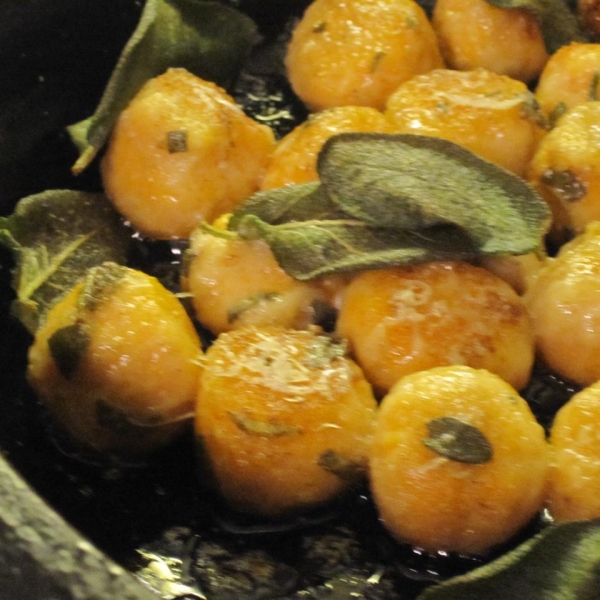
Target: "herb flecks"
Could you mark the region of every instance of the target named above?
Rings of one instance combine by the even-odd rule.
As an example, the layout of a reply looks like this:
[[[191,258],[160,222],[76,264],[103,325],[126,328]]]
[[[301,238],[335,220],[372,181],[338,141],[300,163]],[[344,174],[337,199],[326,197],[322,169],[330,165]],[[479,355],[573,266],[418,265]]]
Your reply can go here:
[[[554,107],[550,113],[548,117],[548,129],[552,129],[563,115],[568,111],[568,106],[564,102],[560,101]]]
[[[178,130],[176,131],[169,131],[167,134],[167,146],[169,154],[176,153],[187,152],[188,148],[187,136],[187,132],[184,130]]]
[[[228,415],[236,426],[242,431],[251,435],[266,437],[277,437],[302,434],[302,428],[298,426],[289,424],[274,422],[269,422],[258,420],[238,412],[228,411]]]
[[[231,324],[239,320],[246,312],[260,307],[273,302],[281,301],[281,294],[274,292],[259,292],[235,304],[227,313],[227,322]]]
[[[551,128],[550,124],[550,120],[544,113],[539,103],[534,96],[530,96],[520,107],[520,112],[523,117],[531,122],[536,124],[543,129],[547,130]]]
[[[381,62],[385,57],[386,53],[382,51],[377,51],[379,52],[376,52],[372,60],[370,68],[370,73],[374,73],[378,68]]]
[[[490,461],[493,456],[493,447],[484,434],[477,428],[455,417],[439,417],[428,422],[427,427],[429,437],[423,440],[424,445],[437,454],[454,461],[473,464],[482,464]]]
[[[589,93],[589,101],[596,101],[600,100],[600,71],[595,71],[592,76]]]
[[[572,172],[568,170],[558,170],[548,169],[542,174],[541,179],[542,183],[552,188],[552,190],[560,200],[570,203],[576,202],[584,198],[587,193],[587,187],[585,182],[581,180]]]

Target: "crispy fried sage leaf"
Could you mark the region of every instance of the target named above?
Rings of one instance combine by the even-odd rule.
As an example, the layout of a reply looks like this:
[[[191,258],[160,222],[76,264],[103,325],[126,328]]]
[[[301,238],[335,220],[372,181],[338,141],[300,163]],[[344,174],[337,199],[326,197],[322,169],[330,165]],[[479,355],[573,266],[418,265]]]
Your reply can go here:
[[[499,8],[522,8],[531,12],[535,17],[540,27],[546,48],[550,55],[561,47],[573,41],[585,42],[589,40],[584,33],[576,16],[564,0],[485,0],[490,4]]]
[[[318,165],[321,183],[284,187],[256,194],[234,212],[228,227],[244,239],[265,239],[282,268],[295,278],[304,280],[332,273],[386,267],[435,260],[466,260],[485,255],[524,254],[538,249],[548,226],[550,213],[547,204],[524,181],[448,141],[423,136],[353,133],[336,135],[328,140],[320,154]]]
[[[574,522],[551,526],[512,551],[496,560],[465,575],[456,577],[428,589],[419,596],[417,600],[512,600],[516,598],[535,600],[589,600],[600,598],[600,520]]]
[[[315,221],[347,219],[350,217],[332,202],[326,192],[319,183],[315,182],[282,187],[254,194],[234,212],[228,224],[229,229],[236,230],[243,217],[247,215],[256,216],[266,223],[274,225],[300,221]]]
[[[441,417],[429,421],[427,425],[429,437],[423,440],[424,445],[439,455],[454,461],[472,464],[482,464],[490,461],[493,456],[493,448],[486,436],[477,428],[454,417]]]
[[[332,220],[292,222],[273,226],[252,215],[247,215],[239,221],[237,231],[243,239],[265,239],[281,267],[295,279],[306,280],[328,274],[388,267],[394,265],[449,259],[469,259],[475,255],[476,251],[470,239],[459,230],[451,227],[430,228],[421,232],[402,231],[373,227],[356,220],[336,221]]]
[[[129,233],[122,225],[119,216],[104,195],[66,190],[51,190],[21,199],[11,216],[0,218],[0,242],[13,252],[16,264],[12,284],[18,296],[13,304],[13,312],[23,323],[29,331],[34,332],[44,319],[48,309],[81,278],[87,269],[106,261],[125,263],[130,239]]]
[[[257,27],[251,19],[234,9],[219,3],[199,0],[147,0],[138,25],[123,50],[94,115],[69,127],[68,130],[81,155],[73,167],[74,173],[80,173],[88,166],[107,139],[119,114],[147,80],[160,74],[170,67],[183,67],[198,75],[225,86],[238,71],[256,39]]]
[[[525,253],[534,249],[545,230],[548,213],[546,205],[541,199],[537,202],[531,189],[524,180],[447,140],[427,136],[409,135],[358,134],[350,133],[336,136],[327,141],[319,155],[318,170],[322,183],[331,199],[347,213],[374,226],[406,230],[414,230],[441,224],[452,224],[466,231],[483,254]]]

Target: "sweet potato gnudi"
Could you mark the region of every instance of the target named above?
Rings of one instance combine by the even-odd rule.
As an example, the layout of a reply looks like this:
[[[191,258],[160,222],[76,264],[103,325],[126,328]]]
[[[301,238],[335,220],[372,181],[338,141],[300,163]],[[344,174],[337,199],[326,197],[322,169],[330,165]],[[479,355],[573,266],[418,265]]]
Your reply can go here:
[[[578,103],[559,119],[555,126],[542,140],[527,169],[527,178],[549,205],[553,215],[551,237],[560,243],[582,232],[589,223],[600,220],[600,126],[600,100]],[[600,78],[600,52],[597,72]]]
[[[535,88],[535,95],[543,111],[555,120],[579,103],[600,99],[599,92],[598,72],[600,63],[600,43],[588,43],[572,42],[558,49],[549,59],[542,72]]]
[[[585,231],[563,246],[555,258],[548,258],[524,297],[531,317],[535,334],[535,348],[540,358],[548,367],[561,376],[583,386],[591,385],[600,379],[600,272],[600,222],[592,222]]]
[[[41,401],[64,429],[79,443],[97,450],[113,453],[140,454],[163,446],[179,432],[185,420],[190,418],[195,402],[202,351],[196,330],[179,300],[156,279],[139,271],[111,263],[105,263],[88,272],[84,280],[50,310],[29,351],[28,379]]]
[[[551,428],[550,443],[553,452],[549,478],[547,502],[552,517],[558,522],[600,518],[600,383],[596,382],[573,396],[557,413]]]
[[[355,0],[344,2],[337,0],[315,0],[307,9],[294,31],[285,56],[288,77],[295,92],[312,112],[336,106],[351,105],[369,106],[382,109],[389,94],[402,82],[417,74],[442,67],[443,63],[434,31],[423,10],[414,0]]]
[[[482,67],[527,83],[536,78],[548,60],[548,56],[540,28],[533,12],[524,8],[501,8],[483,0],[436,0],[433,12],[432,24],[438,37],[442,54],[448,67],[464,71]]]
[[[195,428],[200,455],[212,481],[225,500],[236,509],[261,516],[277,517],[305,511],[330,501],[365,479],[367,460],[377,403],[359,367],[345,355],[345,346],[315,330],[298,331],[269,327],[249,327],[221,334],[207,351],[198,396]]]
[[[494,372],[519,390],[529,381],[534,354],[533,331],[524,301],[506,282],[485,269],[461,262],[432,262],[412,266],[363,272],[353,279],[344,291],[337,326],[338,333],[348,340],[353,355],[377,390],[384,393],[401,377],[413,372],[443,365],[461,364]]]
[[[383,400],[378,414],[370,460],[371,489],[383,523],[399,540],[433,552],[440,550],[471,554],[483,554],[493,547],[508,540],[532,519],[543,505],[549,457],[549,452],[543,429],[536,421],[528,405],[509,384],[487,371],[463,366],[448,366],[415,373],[400,380]]]
[[[275,143],[274,135],[270,128],[250,118],[223,89],[180,68],[176,68],[146,82],[117,120],[101,166],[105,191],[117,209],[140,233],[153,238],[186,238],[201,221],[212,221],[221,214],[230,212],[247,197],[257,190]]]
[[[299,184],[319,180],[316,164],[318,154],[326,140],[334,135],[344,132],[376,132],[385,133],[390,131],[391,126],[382,113],[374,108],[361,106],[341,106],[311,114],[306,120],[295,127],[292,131],[279,141],[270,161],[261,185],[263,190],[294,184]]]
[[[385,113],[392,123],[394,132],[427,135],[447,139],[522,177],[528,164],[545,132],[543,116],[532,93],[523,82],[484,68],[478,68],[468,71],[459,71],[448,69],[439,69],[417,76],[398,86],[388,98]]]
[[[267,243],[263,240],[246,240],[218,235],[218,231],[224,231],[230,215],[224,215],[214,223],[213,234],[199,228],[192,233],[190,247],[186,255],[185,266],[182,279],[184,289],[190,293],[196,317],[207,328],[215,334],[251,325],[267,325],[301,329],[317,322],[323,312],[329,313],[330,293],[316,282],[302,282],[291,277],[280,267]]]

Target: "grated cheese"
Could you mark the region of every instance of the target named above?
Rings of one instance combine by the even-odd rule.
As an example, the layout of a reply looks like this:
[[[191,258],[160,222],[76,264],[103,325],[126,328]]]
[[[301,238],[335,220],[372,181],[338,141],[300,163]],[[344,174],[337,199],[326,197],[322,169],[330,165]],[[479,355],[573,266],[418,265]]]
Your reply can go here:
[[[306,335],[306,332],[287,332],[278,335],[274,335],[256,330],[254,334],[257,341],[249,342],[243,357],[240,356],[224,343],[220,345],[221,355],[214,362],[213,375],[220,377],[240,378],[249,383],[261,385],[284,395],[283,399],[289,402],[301,402],[310,394],[320,394],[331,398],[334,387],[337,393],[344,392],[350,388],[351,372],[347,361],[331,350],[331,341],[324,336],[316,336],[307,351],[301,352],[295,344],[296,339],[288,340],[290,335]],[[236,335],[236,331],[223,335]]]

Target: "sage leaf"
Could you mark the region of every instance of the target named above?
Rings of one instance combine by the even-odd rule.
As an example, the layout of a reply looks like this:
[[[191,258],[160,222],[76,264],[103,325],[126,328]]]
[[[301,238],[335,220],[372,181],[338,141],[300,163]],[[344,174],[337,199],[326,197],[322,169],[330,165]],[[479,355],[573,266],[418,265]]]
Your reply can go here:
[[[547,52],[551,55],[562,46],[567,45],[573,41],[584,42],[590,41],[584,32],[575,14],[564,0],[485,0],[490,4],[499,8],[509,9],[514,8],[521,8],[529,11],[534,15],[539,25]]]
[[[0,243],[12,250],[16,265],[13,274],[12,285],[16,293],[12,308],[13,313],[32,334],[44,320],[48,309],[79,281],[88,269],[105,261],[126,262],[130,239],[130,233],[123,225],[118,214],[103,194],[64,190],[50,190],[21,199],[10,216],[0,218]]]
[[[277,261],[286,272],[298,280],[307,280],[328,274],[389,267],[391,266],[436,260],[467,259],[475,257],[477,252],[471,240],[461,230],[451,227],[435,227],[420,231],[410,231],[379,228],[370,226],[358,220],[342,220],[302,221],[271,225],[252,215],[246,215],[237,222],[237,231],[242,239],[263,239],[268,243]]]
[[[252,20],[238,11],[221,3],[198,0],[147,0],[136,28],[123,50],[93,116],[67,127],[69,134],[81,153],[72,170],[79,174],[90,164],[107,139],[119,114],[148,79],[160,75],[170,67],[182,67],[204,78],[226,86],[237,73],[257,38],[257,28]]]
[[[541,600],[589,600],[600,598],[600,520],[567,523],[550,526],[512,551],[484,566],[425,590],[417,600],[513,600],[517,598]]]
[[[547,205],[525,181],[454,143],[439,138],[408,134],[389,135],[346,133],[332,137],[324,145],[318,159],[318,169],[322,183],[331,199],[346,213],[374,226],[408,230],[422,229],[441,224],[452,224],[467,232],[482,254],[523,254],[536,250],[547,228],[550,214]]]
[[[318,182],[310,183],[286,186],[256,193],[235,210],[228,223],[228,229],[236,230],[240,221],[247,215],[254,215],[266,223],[273,225],[299,221],[309,221],[336,220],[349,218],[337,205],[332,202],[326,192]]]
[[[424,445],[439,455],[454,461],[475,464],[482,464],[490,461],[493,456],[493,448],[486,436],[477,428],[454,417],[441,417],[429,421],[427,425],[429,437],[423,440]]]
[[[357,133],[343,133],[332,137],[325,143],[318,157],[319,182],[279,188],[255,194],[233,213],[227,228],[246,240],[263,239],[268,243],[281,267],[294,278],[305,280],[328,274],[397,266],[435,260],[468,260],[487,255],[519,255],[538,250],[550,223],[549,206],[525,181],[447,140],[416,135]]]

